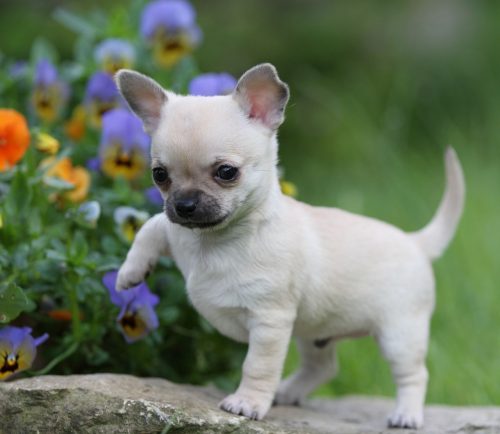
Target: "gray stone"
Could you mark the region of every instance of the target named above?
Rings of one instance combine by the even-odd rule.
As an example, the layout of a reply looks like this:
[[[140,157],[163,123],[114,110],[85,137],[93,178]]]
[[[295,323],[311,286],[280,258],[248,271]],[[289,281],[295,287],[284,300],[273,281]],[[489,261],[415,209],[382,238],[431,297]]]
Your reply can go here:
[[[150,378],[143,379],[125,375],[95,374],[95,375],[49,376],[24,379],[0,384],[0,434],[52,433],[101,433],[105,434],[124,433],[204,433],[257,433],[262,434],[297,433],[340,433],[345,434],[414,432],[385,429],[385,418],[394,404],[391,399],[364,397],[349,397],[334,399],[313,399],[302,407],[274,407],[263,421],[251,421],[243,417],[229,414],[218,409],[217,404],[223,395],[213,388],[174,384],[162,379]],[[500,433],[500,407],[452,407],[429,405],[426,409],[426,427],[419,434],[474,433]]]

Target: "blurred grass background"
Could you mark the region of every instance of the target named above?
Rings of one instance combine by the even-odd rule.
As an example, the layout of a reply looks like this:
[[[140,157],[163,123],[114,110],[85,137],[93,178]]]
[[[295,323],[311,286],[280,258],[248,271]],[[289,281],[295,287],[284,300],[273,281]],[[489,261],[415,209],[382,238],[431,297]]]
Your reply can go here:
[[[299,199],[318,205],[336,206],[387,221],[407,230],[419,229],[429,221],[436,208],[443,189],[443,149],[450,143],[456,148],[464,167],[468,189],[465,213],[454,243],[435,266],[437,281],[437,308],[433,319],[428,361],[430,376],[428,401],[455,404],[500,404],[500,166],[500,49],[500,3],[483,0],[422,0],[418,2],[295,0],[256,1],[197,0],[198,20],[204,32],[204,42],[195,54],[202,71],[227,71],[237,76],[256,63],[267,61],[274,63],[293,92],[285,122],[280,131],[281,159],[287,179],[299,185]],[[71,58],[75,36],[51,18],[51,11],[58,6],[87,13],[97,8],[114,9],[127,2],[106,0],[79,2],[75,0],[14,2],[0,1],[0,52],[20,60],[27,57],[33,39],[41,34],[57,46],[62,57]],[[340,375],[317,393],[331,395],[351,393],[393,395],[394,389],[388,367],[373,341],[368,338],[340,343]],[[292,347],[285,369],[290,373],[299,361]],[[126,8],[116,13],[126,15]]]

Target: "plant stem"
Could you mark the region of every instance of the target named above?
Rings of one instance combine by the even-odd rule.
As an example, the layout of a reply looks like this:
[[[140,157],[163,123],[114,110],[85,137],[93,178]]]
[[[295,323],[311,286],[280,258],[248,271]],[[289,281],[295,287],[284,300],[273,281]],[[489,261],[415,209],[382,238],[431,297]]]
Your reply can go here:
[[[67,288],[69,296],[71,314],[72,324],[72,329],[74,340],[79,343],[81,339],[81,330],[80,311],[78,305],[78,300],[76,288],[76,282],[72,281],[75,279],[71,279],[70,282],[67,282]]]
[[[79,345],[79,342],[73,342],[73,344],[67,348],[64,352],[60,354],[49,362],[43,369],[36,371],[32,371],[28,374],[35,376],[40,375],[44,375],[51,371],[55,366],[68,357],[74,353],[77,349]]]

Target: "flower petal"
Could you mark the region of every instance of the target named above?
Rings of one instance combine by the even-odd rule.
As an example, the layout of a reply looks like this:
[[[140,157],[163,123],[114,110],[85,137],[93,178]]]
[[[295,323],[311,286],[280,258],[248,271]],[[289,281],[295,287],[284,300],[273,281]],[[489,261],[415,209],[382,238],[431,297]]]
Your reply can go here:
[[[160,192],[156,186],[154,186],[145,190],[145,195],[149,202],[155,205],[158,205],[163,206],[164,202],[164,200]]]
[[[129,41],[122,39],[115,38],[111,38],[103,41],[97,45],[95,49],[94,54],[96,61],[102,64],[108,59],[111,59],[115,61],[125,60],[131,64],[135,61],[135,50],[133,45]]]
[[[138,316],[143,320],[147,327],[148,331],[151,331],[159,327],[159,323],[158,318],[152,306],[147,304],[137,310]]]
[[[53,64],[49,60],[45,59],[41,59],[37,64],[35,70],[35,85],[40,86],[48,86],[52,85],[58,81],[58,74],[57,70]]]
[[[149,331],[148,327],[146,323],[140,315],[136,312],[131,312],[127,311],[118,321],[118,325],[127,343],[132,343],[142,338],[147,335]]]
[[[88,201],[79,206],[78,210],[81,214],[84,220],[91,225],[95,225],[100,216],[101,212],[101,207],[98,201]]]
[[[37,347],[45,342],[49,337],[50,336],[46,333],[37,338],[35,338],[34,343],[36,347]]]
[[[145,39],[150,39],[154,34],[158,28],[162,28],[170,30],[175,30],[188,28],[192,26],[196,17],[196,12],[189,2],[182,0],[158,0],[149,3],[144,9],[141,18],[141,33]]]
[[[146,158],[149,157],[150,139],[143,129],[142,123],[137,116],[122,108],[118,108],[106,112],[102,120],[102,132],[100,146],[101,155],[105,149],[110,146],[119,145],[123,150],[127,152],[133,149],[136,149],[142,152]]]
[[[30,143],[30,134],[26,120],[23,115],[14,110],[8,109],[0,109],[0,171],[7,169],[16,164],[24,155]]]
[[[87,84],[85,96],[86,101],[89,102],[94,100],[98,100],[104,102],[114,102],[118,100],[119,94],[118,89],[112,77],[108,74],[102,71],[98,71],[91,76]]]
[[[125,292],[121,291],[120,292],[116,291],[116,282],[118,273],[115,269],[115,271],[110,271],[104,274],[102,281],[105,287],[108,289],[110,297],[112,303],[118,306],[122,306],[124,304],[123,300]]]
[[[237,83],[237,80],[229,74],[225,73],[208,73],[199,75],[189,82],[189,94],[193,95],[208,96],[223,95],[230,94],[234,89]]]
[[[32,330],[28,327],[21,328],[9,326],[0,330],[0,380],[5,379],[16,373],[30,368],[36,356],[36,347],[48,339],[48,333],[34,339],[31,334]]]
[[[140,211],[132,207],[124,206],[120,206],[115,209],[114,214],[114,221],[119,225],[123,223],[128,219],[133,218],[141,222],[145,222],[149,218],[149,214],[146,212]]]

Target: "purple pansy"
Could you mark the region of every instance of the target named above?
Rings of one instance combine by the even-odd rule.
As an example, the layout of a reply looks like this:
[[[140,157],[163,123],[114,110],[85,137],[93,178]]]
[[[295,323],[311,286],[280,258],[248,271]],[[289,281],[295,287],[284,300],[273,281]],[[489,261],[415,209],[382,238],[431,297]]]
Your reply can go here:
[[[129,111],[123,108],[118,108],[110,111],[104,115],[103,122],[103,126],[100,145],[101,149],[119,142],[124,151],[128,151],[134,148],[140,148],[145,154],[149,154],[150,137],[144,132],[142,124],[138,117],[133,114]]]
[[[55,67],[50,61],[46,59],[42,59],[37,63],[35,71],[35,78],[34,80],[35,86],[50,86],[54,84],[58,81],[58,73]]]
[[[8,326],[0,330],[0,380],[3,380],[17,373],[27,369],[31,366],[36,356],[36,347],[46,341],[49,336],[45,334],[35,339],[31,334],[33,329],[26,327],[18,327]]]
[[[150,137],[144,132],[141,121],[133,114],[127,110],[122,108],[118,108],[109,111],[103,116],[102,125],[102,132],[99,150],[99,157],[101,161],[101,168],[103,172],[109,176],[114,177],[121,176],[127,179],[133,179],[143,174],[149,160]]]
[[[85,96],[86,101],[92,101],[97,100],[103,102],[109,103],[116,102],[119,97],[119,93],[115,83],[112,77],[108,74],[102,71],[98,71],[91,76],[87,84]]]
[[[145,336],[159,325],[157,316],[153,308],[159,303],[159,297],[151,293],[149,288],[145,282],[123,291],[116,291],[117,271],[110,271],[103,276],[103,283],[109,292],[111,302],[121,309],[117,318],[117,322],[122,333],[126,341],[130,343],[137,341]]]
[[[160,192],[156,186],[153,186],[145,190],[145,195],[148,201],[153,204],[156,205],[163,206],[164,202],[164,200]]]
[[[101,125],[102,117],[106,112],[118,106],[121,101],[120,95],[112,76],[105,72],[100,71],[93,74],[88,81],[85,93],[85,104],[92,123],[95,127],[99,127]]]
[[[92,171],[97,172],[100,170],[101,165],[101,161],[99,157],[94,157],[87,160],[86,165],[87,168]]]
[[[151,39],[160,27],[168,31],[173,31],[189,29],[195,26],[196,13],[190,2],[183,0],[156,0],[147,4],[142,13],[140,28],[141,33],[145,39]]]
[[[33,80],[34,84],[32,98],[32,103],[38,117],[47,122],[52,122],[57,118],[69,96],[69,89],[66,83],[60,80],[57,70],[53,64],[48,59],[41,59],[36,66]]]
[[[111,38],[103,41],[97,46],[94,52],[94,56],[97,63],[99,63],[106,72],[113,74],[123,68],[129,68],[133,66],[135,59],[135,48],[131,43],[123,39]]]
[[[189,84],[189,94],[193,95],[206,96],[224,95],[229,94],[233,91],[238,81],[231,75],[227,73],[207,73],[196,76]]]
[[[188,1],[184,0],[156,0],[146,5],[142,13],[140,30],[142,35],[147,41],[153,45],[153,52],[155,60],[161,65],[166,67],[170,67],[191,51],[198,44],[201,39],[201,31],[195,22],[196,14],[194,9]]]

